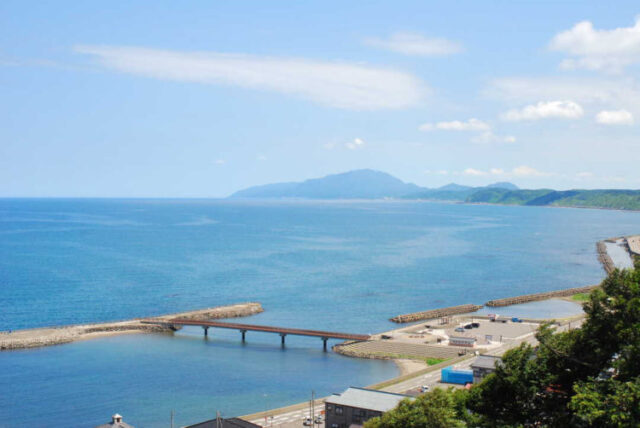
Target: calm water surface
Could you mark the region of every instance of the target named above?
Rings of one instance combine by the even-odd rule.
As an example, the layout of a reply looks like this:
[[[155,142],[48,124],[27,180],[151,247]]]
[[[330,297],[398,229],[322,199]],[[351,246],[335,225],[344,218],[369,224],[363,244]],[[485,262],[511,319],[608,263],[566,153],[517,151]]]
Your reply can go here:
[[[244,322],[366,333],[390,329],[388,318],[401,313],[465,303],[482,303],[490,299],[596,283],[604,276],[595,254],[596,240],[639,232],[640,214],[617,211],[461,205],[411,202],[248,202],[201,200],[3,200],[0,204],[0,330],[133,318],[246,301],[260,301],[267,311]],[[321,340],[289,337],[284,352],[276,335],[248,333],[248,344],[241,345],[238,332],[215,331],[207,341],[196,328],[174,335],[144,335],[122,336],[34,350],[0,353],[0,426],[56,426],[63,415],[78,421],[71,426],[91,426],[105,422],[116,411],[137,427],[168,427],[171,409],[176,411],[176,426],[210,418],[218,410],[228,417],[306,400],[312,388],[319,396],[339,391],[350,385],[366,385],[396,375],[395,365],[378,361],[361,361],[321,352]]]

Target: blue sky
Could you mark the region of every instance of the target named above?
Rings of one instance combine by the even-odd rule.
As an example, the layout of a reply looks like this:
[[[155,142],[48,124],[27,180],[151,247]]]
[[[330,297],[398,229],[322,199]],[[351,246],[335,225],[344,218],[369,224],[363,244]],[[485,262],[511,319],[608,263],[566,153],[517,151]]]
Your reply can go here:
[[[174,2],[3,1],[0,5],[0,196],[77,196],[220,197],[250,185],[305,179],[360,168],[374,168],[429,188],[452,182],[476,185],[509,180],[526,188],[640,188],[640,68],[640,8],[636,2],[554,2],[294,1]]]

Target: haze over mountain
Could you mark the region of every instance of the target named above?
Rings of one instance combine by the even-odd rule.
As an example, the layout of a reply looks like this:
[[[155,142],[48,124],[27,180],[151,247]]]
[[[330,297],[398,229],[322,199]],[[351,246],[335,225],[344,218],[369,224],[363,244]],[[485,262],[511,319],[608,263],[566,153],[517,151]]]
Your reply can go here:
[[[251,187],[232,194],[230,198],[290,198],[313,199],[370,199],[393,198],[419,198],[423,197],[436,199],[455,200],[463,199],[478,188],[451,183],[436,189],[431,189],[418,186],[412,183],[407,183],[386,173],[369,169],[361,169],[299,182],[277,183]],[[491,188],[517,189],[517,186],[510,183],[494,183]]]
[[[386,198],[410,200],[450,201],[463,203],[483,203],[509,205],[580,207],[640,210],[640,190],[609,190],[605,189],[557,191],[552,189],[520,189],[511,182],[499,182],[480,187],[473,187],[452,183],[436,188],[427,188],[403,181],[386,173],[369,169],[361,169],[299,182],[277,183],[251,187],[232,194],[229,198],[280,199],[290,198],[305,199],[382,199]]]
[[[373,199],[398,197],[419,191],[421,187],[411,183],[406,183],[386,173],[367,169],[363,169],[330,175],[320,178],[307,180],[303,182],[277,183],[252,187],[237,192],[230,196],[233,198],[293,198],[316,199]]]

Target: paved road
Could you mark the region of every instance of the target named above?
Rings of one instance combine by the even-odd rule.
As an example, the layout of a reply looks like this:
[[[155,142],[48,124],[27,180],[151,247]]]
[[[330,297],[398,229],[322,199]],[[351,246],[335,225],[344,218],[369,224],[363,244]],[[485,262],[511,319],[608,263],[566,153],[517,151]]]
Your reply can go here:
[[[434,371],[390,386],[383,389],[384,391],[414,395],[418,394],[421,386],[425,385],[432,389],[438,387],[448,387],[457,385],[445,384],[440,382],[441,373],[439,369]],[[299,428],[304,426],[303,421],[305,417],[309,416],[309,406],[307,408],[276,415],[271,418],[250,421],[264,427],[293,428]],[[497,348],[495,348],[486,354],[499,356],[503,354],[509,349],[516,347],[525,342],[534,346],[538,344],[534,331],[518,338],[515,341],[506,343]],[[565,331],[571,328],[576,328],[580,326],[583,320],[573,322],[558,327],[556,331]],[[470,369],[471,364],[475,358],[471,357],[455,365],[462,369]],[[324,405],[318,402],[315,406],[315,415],[321,414],[324,409]],[[320,424],[314,424],[314,427],[323,428],[325,423]]]

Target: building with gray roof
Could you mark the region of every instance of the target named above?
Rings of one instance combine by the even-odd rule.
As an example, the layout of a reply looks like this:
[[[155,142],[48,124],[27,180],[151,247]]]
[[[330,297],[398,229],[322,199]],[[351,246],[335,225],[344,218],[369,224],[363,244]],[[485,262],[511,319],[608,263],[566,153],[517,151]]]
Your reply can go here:
[[[471,365],[471,368],[473,372],[473,383],[478,383],[485,377],[489,374],[494,372],[497,365],[501,362],[501,358],[496,356],[486,355],[479,355]]]
[[[396,407],[403,399],[415,399],[407,395],[355,387],[351,387],[341,394],[334,394],[325,400],[325,428],[344,428],[356,426],[361,426],[366,421],[374,417],[380,416],[384,413]]]

